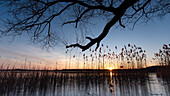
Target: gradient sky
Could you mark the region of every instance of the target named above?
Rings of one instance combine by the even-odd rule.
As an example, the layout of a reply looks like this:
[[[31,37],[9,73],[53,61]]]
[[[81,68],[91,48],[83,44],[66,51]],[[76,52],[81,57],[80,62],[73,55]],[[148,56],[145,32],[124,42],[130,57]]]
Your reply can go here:
[[[162,49],[163,44],[170,44],[170,15],[168,15],[161,19],[155,19],[146,23],[138,24],[136,25],[134,30],[129,30],[129,28],[124,28],[126,29],[121,28],[117,28],[113,27],[110,31],[108,35],[103,39],[101,43],[105,45],[107,45],[111,48],[118,45],[118,49],[123,47],[125,45],[129,44],[134,44],[145,49],[147,54],[148,60],[148,64],[152,64],[150,61],[153,56],[154,58],[154,53],[158,51],[161,47]],[[32,62],[32,64],[37,63],[41,66],[51,66],[56,67],[56,61],[60,69],[64,68],[65,64],[68,60],[68,57],[66,60],[65,50],[66,50],[65,46],[61,45],[54,47],[54,48],[47,51],[47,49],[43,49],[38,45],[34,45],[27,40],[29,40],[28,36],[23,35],[16,38],[13,42],[9,43],[10,39],[10,37],[0,38],[0,60],[6,60],[6,58],[14,59],[20,61],[21,65],[27,60],[27,62]],[[99,23],[99,24],[92,28],[91,29],[92,32],[94,36],[98,36],[98,35],[102,30],[105,24],[106,23]],[[62,28],[65,29],[62,31],[70,31],[70,28],[66,27]],[[72,39],[71,43],[74,43],[75,38],[69,37]],[[74,48],[74,51],[70,54],[74,54],[75,50],[78,48]],[[69,32],[67,36],[71,35],[69,34]],[[92,48],[96,46],[94,45]],[[75,29],[71,30],[74,31],[74,30]]]

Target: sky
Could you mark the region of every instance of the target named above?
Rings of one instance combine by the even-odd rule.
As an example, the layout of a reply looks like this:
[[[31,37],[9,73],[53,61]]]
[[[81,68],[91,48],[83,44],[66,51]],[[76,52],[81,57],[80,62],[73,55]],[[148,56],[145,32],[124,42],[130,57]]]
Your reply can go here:
[[[77,48],[71,48],[74,50],[68,54],[65,54],[66,49],[64,45],[55,46],[55,47],[48,49],[50,50],[44,49],[37,44],[32,44],[29,40],[28,36],[22,35],[24,36],[18,36],[14,41],[10,42],[10,37],[8,37],[0,38],[0,56],[1,64],[4,66],[22,66],[25,64],[33,64],[30,66],[42,66],[49,67],[52,69],[58,68],[59,69],[63,69],[69,61],[69,56],[74,56],[72,55],[76,54],[78,59],[72,60],[72,65],[73,63],[72,68],[76,68],[75,64],[73,64],[74,63],[82,63],[83,61],[82,57],[78,55],[77,54],[77,53],[81,55],[85,53],[88,53],[88,51],[81,53],[80,54],[81,50]],[[170,44],[170,37],[169,39],[170,33],[170,15],[168,15],[161,19],[156,19],[152,20],[147,23],[143,23],[137,24],[136,25],[134,30],[130,30],[129,28],[118,28],[112,27],[108,35],[101,41],[101,44],[108,45],[111,49],[117,46],[119,51],[124,45],[130,44],[129,43],[133,45],[134,44],[146,50],[147,58],[148,56],[147,61],[148,65],[153,65],[156,63],[154,62],[150,62],[152,57],[154,57],[154,53],[158,52],[161,47],[162,49],[163,44]],[[101,32],[101,31],[104,27],[105,23],[100,23],[95,26],[95,27],[91,28],[91,31],[93,35],[97,37]],[[63,27],[64,30],[61,31],[68,31],[66,35],[71,37],[70,38],[72,39],[71,43],[74,43],[75,39],[76,38],[72,38],[72,34],[69,34],[70,28],[68,27]],[[91,48],[94,49],[95,45]],[[15,62],[16,63],[11,63],[11,62]],[[75,31],[74,29],[71,31]]]

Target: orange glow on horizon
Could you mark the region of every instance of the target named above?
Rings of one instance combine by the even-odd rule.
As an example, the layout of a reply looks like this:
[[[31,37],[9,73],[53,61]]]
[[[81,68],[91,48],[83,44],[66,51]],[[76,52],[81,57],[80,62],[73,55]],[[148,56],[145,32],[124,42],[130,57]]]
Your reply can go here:
[[[110,71],[114,69],[114,67],[110,67],[108,68]]]

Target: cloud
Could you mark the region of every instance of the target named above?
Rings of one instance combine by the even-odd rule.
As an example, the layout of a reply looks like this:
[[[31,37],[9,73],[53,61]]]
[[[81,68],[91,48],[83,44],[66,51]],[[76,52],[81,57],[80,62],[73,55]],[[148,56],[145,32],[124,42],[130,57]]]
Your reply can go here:
[[[24,45],[19,45],[12,49],[0,46],[0,56],[7,56],[14,57],[27,58],[29,60],[33,61],[48,62],[49,65],[49,63],[51,64],[55,64],[55,62],[59,62],[63,63],[61,62],[65,61],[65,57],[62,52],[60,52],[52,50],[49,52],[48,52],[45,50],[43,50],[40,48],[29,45],[26,45],[22,44]]]

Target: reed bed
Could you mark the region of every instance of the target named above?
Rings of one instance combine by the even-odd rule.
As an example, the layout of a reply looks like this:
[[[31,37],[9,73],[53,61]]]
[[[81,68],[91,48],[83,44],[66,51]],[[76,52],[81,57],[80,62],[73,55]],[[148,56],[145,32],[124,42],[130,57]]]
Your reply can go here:
[[[81,54],[83,59],[82,58],[82,63],[83,63],[81,68],[79,69],[105,69],[109,68],[122,69],[138,69],[147,67],[146,61],[147,57],[146,54],[146,50],[142,49],[142,47],[139,47],[135,45],[129,44],[123,46],[125,47],[117,49],[119,48],[116,46],[111,48],[107,45],[101,44],[101,47],[97,50],[89,49],[89,51]],[[80,58],[79,54],[71,54],[71,51],[67,50],[66,51],[66,57],[68,60],[68,62],[66,62],[66,66],[70,66],[65,68],[66,69],[71,69],[72,62],[79,61],[76,57]],[[77,68],[78,70],[80,66],[78,66]],[[78,51],[77,53],[79,53]],[[78,63],[77,65],[79,65]]]
[[[63,73],[62,72],[58,73],[45,71],[42,72],[38,71],[27,72],[7,71],[1,71],[0,74],[0,90],[1,96],[24,96],[35,95],[39,96],[42,94],[45,96],[45,92],[46,93],[53,91],[55,92],[57,89],[55,88],[62,89],[62,87],[72,83],[73,81],[76,82],[81,85],[82,84],[84,85],[90,83],[94,83],[96,84],[105,80],[105,76],[109,76],[104,73],[101,74],[101,73],[95,75],[91,73],[75,73],[77,74]],[[36,93],[39,92],[38,94]]]
[[[113,94],[117,96],[129,96],[134,93],[137,96],[150,96],[151,91],[150,74],[148,70],[138,70],[145,67],[146,67],[146,51],[141,48],[134,45],[129,44],[123,48],[122,48],[120,53],[116,52],[117,46],[115,46],[115,50],[113,51],[107,46],[102,45],[102,46],[98,51],[90,50],[89,54],[83,54],[84,64],[84,69],[104,69],[110,67],[116,66],[122,70],[115,70],[99,72],[79,72],[69,73],[69,72],[49,70],[50,68],[46,67],[40,70],[33,67],[34,70],[27,70],[23,71],[21,70],[13,70],[17,68],[14,66],[6,66],[10,60],[7,58],[2,64],[0,68],[1,69],[0,74],[0,92],[1,96],[82,96],[86,96],[90,95],[94,96],[103,95],[109,96],[109,95]],[[166,80],[170,81],[170,68],[168,59],[170,55],[169,54],[169,49],[168,49],[170,45],[164,45],[162,50],[160,51],[160,55],[156,55],[155,60],[162,60],[160,64],[167,67],[163,67],[156,72],[157,76]],[[74,54],[73,57],[69,60],[70,62],[72,58],[77,58]],[[28,67],[20,67],[24,69]],[[70,63],[68,62],[68,64],[72,64]],[[71,67],[71,65],[68,66]],[[26,65],[26,60],[25,63]]]
[[[170,65],[170,44],[164,44],[161,50],[160,48],[159,50],[160,51],[154,54],[155,58],[153,58],[153,60],[157,60],[158,64],[157,65],[161,66],[165,66]]]
[[[160,77],[167,80],[168,82],[170,79],[170,44],[165,44],[161,47],[163,48],[158,50],[160,51],[154,54],[155,56],[156,57],[152,59],[155,60],[156,60],[158,64],[156,65],[160,66],[164,66],[163,67],[158,69],[156,73],[158,77]]]
[[[150,90],[151,90],[149,86],[152,86],[150,79],[151,78],[148,72],[146,71],[131,71],[125,72],[121,71],[117,72],[110,71],[101,73],[96,72],[90,73],[92,72],[80,73],[66,73],[60,72],[38,71],[26,72],[8,71],[10,72],[5,71],[1,71],[0,74],[0,92],[1,96],[82,96],[95,95],[93,96],[104,95],[108,96],[112,94],[113,94],[117,96],[128,96],[134,94],[138,96],[150,96]]]

